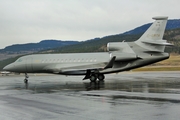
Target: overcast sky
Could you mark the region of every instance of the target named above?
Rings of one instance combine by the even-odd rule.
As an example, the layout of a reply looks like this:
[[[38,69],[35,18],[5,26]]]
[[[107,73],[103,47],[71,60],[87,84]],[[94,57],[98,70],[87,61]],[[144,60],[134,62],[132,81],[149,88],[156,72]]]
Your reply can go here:
[[[14,44],[31,43],[38,42],[45,39],[72,40],[77,40],[79,41],[91,39],[97,37],[104,37],[104,36],[122,33],[144,24],[148,23],[153,22],[152,17],[157,16],[169,16],[169,19],[180,19],[180,0],[0,0],[0,48],[4,48],[6,46]]]

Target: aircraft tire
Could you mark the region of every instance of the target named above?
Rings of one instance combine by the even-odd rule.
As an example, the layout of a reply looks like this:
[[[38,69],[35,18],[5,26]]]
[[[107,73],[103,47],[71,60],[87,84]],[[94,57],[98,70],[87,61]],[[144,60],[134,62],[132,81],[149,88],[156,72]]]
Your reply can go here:
[[[98,74],[98,79],[101,81],[103,81],[105,77],[103,74]]]
[[[28,83],[28,79],[24,79],[24,83],[28,84],[26,83]]]
[[[93,73],[90,77],[90,81],[93,82],[95,82],[97,79],[96,75],[94,74]]]

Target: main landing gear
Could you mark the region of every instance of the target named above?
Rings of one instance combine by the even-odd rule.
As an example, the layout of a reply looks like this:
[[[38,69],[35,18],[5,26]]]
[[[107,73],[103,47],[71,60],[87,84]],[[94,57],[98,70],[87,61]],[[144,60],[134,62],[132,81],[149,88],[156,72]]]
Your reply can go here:
[[[29,75],[28,77],[27,73],[25,73],[25,76],[24,83],[26,83],[27,85],[28,81]]]
[[[99,81],[103,81],[105,78],[104,74],[97,72],[99,71],[92,72],[91,70],[87,70],[85,77],[84,76],[83,80],[88,79],[90,79],[91,82],[96,82],[97,78]]]
[[[93,82],[95,82],[98,78],[99,81],[103,81],[105,77],[103,74],[92,74],[90,77],[90,81]]]

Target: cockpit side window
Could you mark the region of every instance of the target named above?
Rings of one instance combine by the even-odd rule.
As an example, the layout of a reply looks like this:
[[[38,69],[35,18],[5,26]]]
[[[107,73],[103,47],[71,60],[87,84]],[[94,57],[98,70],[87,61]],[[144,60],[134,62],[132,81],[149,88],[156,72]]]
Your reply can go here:
[[[22,59],[20,58],[15,61],[17,62],[22,62]]]

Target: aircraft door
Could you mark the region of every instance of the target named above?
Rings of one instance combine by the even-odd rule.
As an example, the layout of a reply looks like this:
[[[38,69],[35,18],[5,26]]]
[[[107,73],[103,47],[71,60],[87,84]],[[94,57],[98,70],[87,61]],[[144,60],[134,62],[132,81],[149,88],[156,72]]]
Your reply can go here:
[[[32,60],[33,62],[32,58],[27,58],[26,61],[26,72],[32,72],[33,68],[32,67]]]

